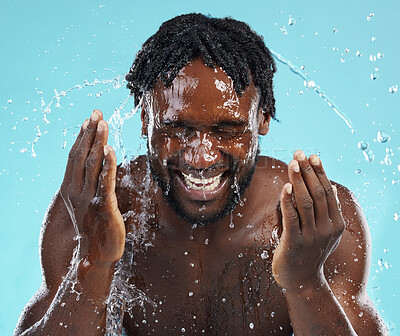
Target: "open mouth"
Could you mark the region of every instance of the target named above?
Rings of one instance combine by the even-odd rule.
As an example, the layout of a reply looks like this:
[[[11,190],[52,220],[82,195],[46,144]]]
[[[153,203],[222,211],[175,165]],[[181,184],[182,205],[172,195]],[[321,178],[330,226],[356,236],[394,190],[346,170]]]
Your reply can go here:
[[[197,178],[187,174],[181,172],[183,176],[186,186],[190,189],[201,191],[203,190],[206,191],[212,191],[216,189],[221,183],[221,178],[223,174],[223,173],[220,174],[213,177],[207,178]]]
[[[175,170],[173,175],[176,182],[177,191],[181,194],[181,197],[192,200],[203,201],[209,201],[221,198],[225,192],[228,180],[229,175],[228,171],[220,172],[216,175],[212,176],[201,176],[197,173],[192,173],[188,171],[184,172],[180,170]]]

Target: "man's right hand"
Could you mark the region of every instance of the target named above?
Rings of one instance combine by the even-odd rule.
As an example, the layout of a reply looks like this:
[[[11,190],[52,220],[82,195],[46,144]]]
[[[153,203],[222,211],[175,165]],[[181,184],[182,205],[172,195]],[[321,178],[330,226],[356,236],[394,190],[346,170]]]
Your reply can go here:
[[[115,191],[116,177],[116,156],[111,146],[107,145],[108,131],[108,126],[99,110],[94,110],[90,118],[84,122],[77,138],[70,152],[63,182],[61,188],[61,194],[75,228],[79,242],[78,258],[86,265],[110,266],[121,258],[125,243],[125,229],[124,222],[118,207]]]

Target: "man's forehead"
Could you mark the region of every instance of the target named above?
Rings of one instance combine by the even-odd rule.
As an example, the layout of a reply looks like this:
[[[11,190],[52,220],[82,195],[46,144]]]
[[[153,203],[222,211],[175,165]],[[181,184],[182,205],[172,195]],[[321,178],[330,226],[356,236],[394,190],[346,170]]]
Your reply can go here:
[[[159,79],[152,93],[153,96],[159,103],[166,104],[179,110],[189,104],[201,109],[210,109],[237,110],[241,104],[250,108],[253,103],[259,100],[259,94],[252,81],[246,90],[240,97],[234,89],[234,82],[225,72],[221,67],[217,66],[213,69],[205,65],[202,59],[197,58],[182,68],[174,79],[171,85],[167,88]]]

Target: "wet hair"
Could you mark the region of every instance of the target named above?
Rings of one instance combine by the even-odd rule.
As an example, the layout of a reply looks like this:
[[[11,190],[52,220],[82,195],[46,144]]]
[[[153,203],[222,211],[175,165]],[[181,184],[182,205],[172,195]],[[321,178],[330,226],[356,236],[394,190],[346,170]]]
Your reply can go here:
[[[166,87],[169,87],[179,71],[191,61],[201,56],[206,65],[214,69],[217,64],[233,80],[235,92],[240,96],[247,88],[252,80],[260,93],[260,106],[265,114],[275,119],[275,101],[273,93],[273,75],[276,70],[275,63],[269,50],[265,45],[262,37],[253,31],[246,23],[229,18],[214,18],[199,14],[193,13],[175,17],[163,23],[157,32],[146,41],[137,55],[129,72],[126,76],[127,86],[135,100],[135,107],[139,104],[143,94],[150,91],[155,87],[156,82],[159,77]]]

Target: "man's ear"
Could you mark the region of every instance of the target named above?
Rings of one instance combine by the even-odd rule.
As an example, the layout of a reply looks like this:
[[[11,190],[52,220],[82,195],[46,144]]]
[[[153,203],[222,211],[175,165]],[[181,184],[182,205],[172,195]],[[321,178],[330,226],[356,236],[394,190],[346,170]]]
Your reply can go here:
[[[143,103],[142,102],[141,111],[141,119],[142,123],[141,136],[143,137],[147,137],[148,135],[147,129],[148,127],[148,114],[146,110],[145,104]]]
[[[259,124],[258,129],[258,133],[261,135],[266,135],[268,132],[271,119],[271,115],[266,112],[263,111],[261,107],[259,110],[258,116]]]

